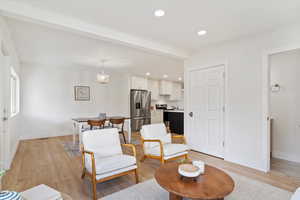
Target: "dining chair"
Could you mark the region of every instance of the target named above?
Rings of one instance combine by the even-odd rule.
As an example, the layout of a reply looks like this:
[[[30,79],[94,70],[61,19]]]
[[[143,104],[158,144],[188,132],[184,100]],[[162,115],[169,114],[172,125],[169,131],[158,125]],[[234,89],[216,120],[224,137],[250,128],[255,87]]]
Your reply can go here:
[[[88,122],[87,122],[90,127],[90,130],[93,130],[94,127],[99,127],[99,129],[104,128],[105,122],[107,120],[104,119],[100,119],[102,120],[88,120]]]
[[[144,152],[144,156],[141,161],[143,161],[147,158],[155,159],[159,160],[163,165],[166,161],[170,160],[174,160],[180,158],[188,159],[188,152],[189,148],[187,147],[186,142],[184,136],[180,135],[173,135],[173,136],[169,133],[167,131],[165,124],[161,123],[160,123],[158,124],[143,125],[141,131],[141,138]],[[182,139],[184,144],[182,144],[172,143],[172,139],[176,139],[174,138],[180,138]]]
[[[105,113],[99,113],[98,117],[101,119],[107,119],[107,114]],[[111,128],[110,123],[108,120],[106,120],[103,128]]]
[[[117,128],[111,128],[109,129],[105,129],[93,130],[87,131],[83,133],[83,145],[81,145],[82,159],[83,172],[82,173],[82,179],[86,176],[90,179],[92,183],[93,195],[93,200],[96,200],[97,198],[96,184],[103,182],[122,176],[133,173],[135,176],[135,180],[138,184],[138,167],[136,157],[136,150],[133,144],[120,144],[119,134]],[[127,155],[123,153],[122,146],[126,148],[126,147],[131,149],[133,155]]]
[[[125,134],[124,131],[124,126],[125,118],[112,118],[108,121],[110,121],[112,128],[117,128],[119,132],[119,134],[122,134],[123,135],[123,139],[125,144],[127,143],[126,140]]]

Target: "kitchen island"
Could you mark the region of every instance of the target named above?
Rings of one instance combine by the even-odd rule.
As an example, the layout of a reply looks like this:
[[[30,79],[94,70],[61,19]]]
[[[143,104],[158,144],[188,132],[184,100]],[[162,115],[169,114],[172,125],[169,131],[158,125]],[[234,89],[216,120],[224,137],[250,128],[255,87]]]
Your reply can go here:
[[[164,114],[163,117],[165,123],[168,122],[169,122],[170,129],[171,133],[174,133],[183,135],[184,133],[184,110],[179,110],[175,109],[177,110],[164,110]]]

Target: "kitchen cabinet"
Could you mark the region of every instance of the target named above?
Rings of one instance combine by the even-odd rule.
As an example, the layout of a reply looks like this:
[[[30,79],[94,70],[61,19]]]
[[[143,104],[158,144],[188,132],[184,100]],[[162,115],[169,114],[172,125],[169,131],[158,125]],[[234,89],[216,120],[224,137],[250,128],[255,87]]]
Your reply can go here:
[[[151,100],[159,100],[159,81],[150,79],[148,81],[148,90],[151,91]]]
[[[172,90],[169,100],[174,101],[179,101],[181,100],[182,92],[182,88],[181,83],[173,82],[172,85]]]
[[[147,79],[142,77],[132,76],[131,79],[131,89],[135,89],[148,90],[148,83]]]
[[[160,95],[167,96],[168,96],[170,101],[177,101],[181,100],[182,92],[181,83],[163,80],[156,80],[144,78],[145,77],[132,76],[131,79],[131,89],[136,89],[147,90],[151,91],[151,100],[157,101],[158,100]]]
[[[163,116],[163,118],[164,122],[168,121],[169,123],[171,133],[182,134],[184,134],[184,112],[182,111],[166,111],[165,109]]]
[[[172,82],[170,81],[161,80],[160,83],[159,90],[159,94],[162,95],[171,95],[172,93]]]

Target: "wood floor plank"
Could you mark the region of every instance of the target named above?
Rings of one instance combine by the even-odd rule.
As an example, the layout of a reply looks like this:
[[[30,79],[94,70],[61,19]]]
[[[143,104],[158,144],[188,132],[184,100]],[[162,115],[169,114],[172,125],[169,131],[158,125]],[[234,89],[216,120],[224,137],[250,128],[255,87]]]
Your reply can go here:
[[[81,160],[80,156],[70,156],[63,147],[62,142],[67,142],[72,140],[72,136],[57,137],[44,139],[29,140],[21,141],[11,168],[5,176],[3,180],[3,189],[23,191],[39,184],[46,184],[60,191],[70,195],[75,200],[87,200],[92,198],[91,183],[87,179],[81,180]],[[290,191],[294,191],[298,187],[300,187],[300,181],[283,173],[272,170],[268,173],[264,173],[259,171],[203,154],[197,152],[191,151],[188,156],[193,160],[202,160],[208,164],[226,170],[261,181],[277,186]],[[135,184],[134,179],[130,174],[104,183],[97,184],[97,194],[99,198],[123,189]],[[139,164],[139,175],[140,181],[144,181],[153,178],[155,170],[161,165],[157,160],[146,159],[145,161]],[[143,155],[141,145],[136,145],[138,158],[141,159]],[[281,170],[286,166],[285,170],[289,170],[289,165],[280,165]],[[299,170],[294,165],[293,171]],[[135,139],[138,139],[138,135],[134,134]],[[277,160],[277,167],[279,164]]]

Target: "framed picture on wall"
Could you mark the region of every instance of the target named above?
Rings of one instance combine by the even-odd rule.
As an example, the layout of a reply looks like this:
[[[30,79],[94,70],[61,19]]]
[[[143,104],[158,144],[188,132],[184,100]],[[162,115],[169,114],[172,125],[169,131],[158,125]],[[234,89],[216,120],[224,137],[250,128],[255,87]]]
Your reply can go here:
[[[88,86],[74,86],[74,89],[75,101],[90,101],[90,87]]]

